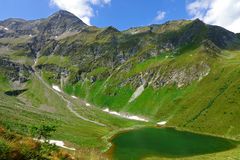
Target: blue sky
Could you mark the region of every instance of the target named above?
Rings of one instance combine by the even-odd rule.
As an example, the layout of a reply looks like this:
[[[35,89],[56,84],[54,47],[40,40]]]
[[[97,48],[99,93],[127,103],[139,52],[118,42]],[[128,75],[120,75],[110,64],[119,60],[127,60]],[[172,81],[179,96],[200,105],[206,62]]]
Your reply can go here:
[[[0,20],[6,19],[9,18],[15,18],[32,19],[44,18],[48,16],[54,12],[58,10],[58,8],[56,7],[49,7],[49,0],[0,0]]]
[[[86,23],[100,27],[113,26],[121,30],[127,29],[131,27],[142,26],[146,25],[163,23],[169,20],[200,18],[207,23],[222,26],[234,32],[240,32],[240,4],[239,0],[229,0],[222,3],[222,0],[0,0],[0,20],[12,17],[17,18],[21,18],[29,20],[43,18],[47,17],[60,9],[68,10],[80,18]]]
[[[186,11],[185,4],[186,3],[182,0],[170,1],[172,0],[128,0],[127,3],[123,0],[112,0],[111,4],[105,7],[101,7],[97,9],[98,11],[98,16],[93,18],[92,20],[92,24],[100,26],[112,25],[115,26],[120,29],[124,29],[136,26],[140,26],[147,25],[155,23],[162,23],[169,20],[182,19],[190,18]],[[156,20],[157,13],[158,11],[162,12],[166,12],[165,17],[161,20]]]
[[[95,16],[91,18],[91,24],[100,27],[110,26],[111,25],[121,30],[136,26],[148,25],[155,23],[162,23],[168,20],[189,18],[185,8],[185,1],[181,1],[177,0],[176,1],[170,0],[112,0],[111,3],[103,6],[101,5],[92,5],[95,15]],[[10,17],[28,19],[34,19],[43,18],[48,16],[55,12],[59,9],[57,6],[51,5],[49,0],[1,0],[0,11],[0,19],[2,20]],[[161,20],[155,20],[158,11],[166,12],[165,17]]]

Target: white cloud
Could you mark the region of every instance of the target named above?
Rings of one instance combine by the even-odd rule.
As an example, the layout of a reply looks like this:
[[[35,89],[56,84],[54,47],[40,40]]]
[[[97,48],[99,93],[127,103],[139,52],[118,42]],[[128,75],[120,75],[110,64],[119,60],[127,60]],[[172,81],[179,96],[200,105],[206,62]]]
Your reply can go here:
[[[103,6],[111,3],[111,0],[51,0],[51,5],[54,5],[60,8],[61,9],[66,10],[74,14],[80,18],[83,22],[89,25],[91,24],[90,22],[91,18],[95,16],[95,15],[94,11],[92,7],[93,5],[98,6]]]
[[[205,22],[209,24],[218,25],[224,27],[229,30],[235,32],[235,33],[240,32],[240,1],[238,0],[229,0],[225,1],[221,0],[195,0],[193,1],[187,5],[187,9],[188,13],[193,17],[191,18],[199,18]]]
[[[157,14],[156,18],[155,16],[155,21],[160,21],[164,19],[166,14],[166,12],[162,11],[158,11]]]

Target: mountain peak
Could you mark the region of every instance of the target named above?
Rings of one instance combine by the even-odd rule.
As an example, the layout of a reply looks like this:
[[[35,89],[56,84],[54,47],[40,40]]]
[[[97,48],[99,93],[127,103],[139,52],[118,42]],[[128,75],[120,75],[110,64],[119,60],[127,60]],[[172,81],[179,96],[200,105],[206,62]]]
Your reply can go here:
[[[194,21],[193,19],[193,22],[198,23],[205,23],[203,21],[198,18],[197,17]]]
[[[80,31],[83,27],[87,27],[87,26],[83,21],[73,14],[69,12],[64,10],[60,10],[52,15],[45,19],[41,19],[28,21],[23,19],[11,18],[7,19],[3,21],[0,21],[0,26],[2,26],[6,28],[15,32],[14,34],[15,36],[24,35],[28,35],[43,34],[46,36],[57,36],[62,34],[65,32],[76,32]],[[7,36],[9,35],[4,35]]]
[[[121,32],[119,30],[112,26],[110,26],[106,28],[105,31],[112,32]]]
[[[82,28],[87,26],[83,21],[73,14],[69,12],[64,10],[61,10],[57,12],[50,16],[46,19],[45,18],[44,29],[44,33],[52,36],[56,36],[61,34],[65,32],[77,32],[81,30]]]
[[[198,19],[196,19],[192,21],[192,25],[199,26],[205,26],[206,24],[201,20],[197,18]]]
[[[58,17],[69,17],[67,18],[71,17],[69,18],[73,17],[71,18],[77,18],[77,16],[76,16],[70,12],[69,12],[65,10],[60,10],[52,14],[49,18]]]
[[[79,23],[78,24],[78,25],[85,26],[87,26],[83,21],[76,16],[70,12],[64,10],[60,10],[58,11],[52,15],[48,17],[48,20],[51,21],[61,21],[67,23],[67,22],[71,24],[67,24],[69,25],[74,23],[75,24]]]

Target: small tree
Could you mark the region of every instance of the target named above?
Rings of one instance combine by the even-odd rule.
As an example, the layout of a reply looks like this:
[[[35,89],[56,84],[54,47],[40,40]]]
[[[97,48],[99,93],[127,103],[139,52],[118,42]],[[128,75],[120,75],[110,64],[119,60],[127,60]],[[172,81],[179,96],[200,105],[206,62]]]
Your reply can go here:
[[[53,144],[49,144],[49,141],[48,141],[51,136],[52,136],[52,132],[55,132],[56,130],[56,126],[48,125],[41,125],[37,127],[35,126],[31,127],[31,128],[30,132],[33,137],[37,138],[38,141],[42,140],[45,141],[41,144],[40,149],[38,152],[39,152],[39,155],[44,155],[48,156],[52,154],[54,152],[58,151],[58,150],[57,146]]]
[[[46,125],[42,125],[38,127],[35,127],[37,126],[32,127],[30,133],[31,131],[31,135],[39,140],[43,140],[46,141],[52,136],[52,132],[55,132],[56,130],[56,126]]]

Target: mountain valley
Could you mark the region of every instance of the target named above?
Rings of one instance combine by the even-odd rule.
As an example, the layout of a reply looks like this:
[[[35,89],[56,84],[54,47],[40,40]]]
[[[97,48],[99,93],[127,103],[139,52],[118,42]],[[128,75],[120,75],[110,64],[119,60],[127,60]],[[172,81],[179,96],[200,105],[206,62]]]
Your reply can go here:
[[[77,159],[115,159],[114,151],[110,151],[112,137],[118,133],[146,127],[161,128],[175,128],[176,130],[224,138],[238,144],[234,148],[218,152],[182,157],[159,157],[155,154],[138,158],[147,160],[154,159],[163,159],[194,160],[207,159],[211,160],[240,159],[240,78],[240,36],[221,27],[206,24],[199,19],[170,21],[163,24],[132,28],[124,31],[120,31],[113,27],[100,28],[93,26],[89,26],[69,12],[61,10],[47,18],[30,21],[12,18],[0,22],[0,127],[14,133],[29,137],[29,128],[43,124],[50,125],[55,125],[57,129],[51,138],[65,142],[66,146],[76,149],[73,151],[65,149]],[[4,140],[0,136],[0,142]]]

